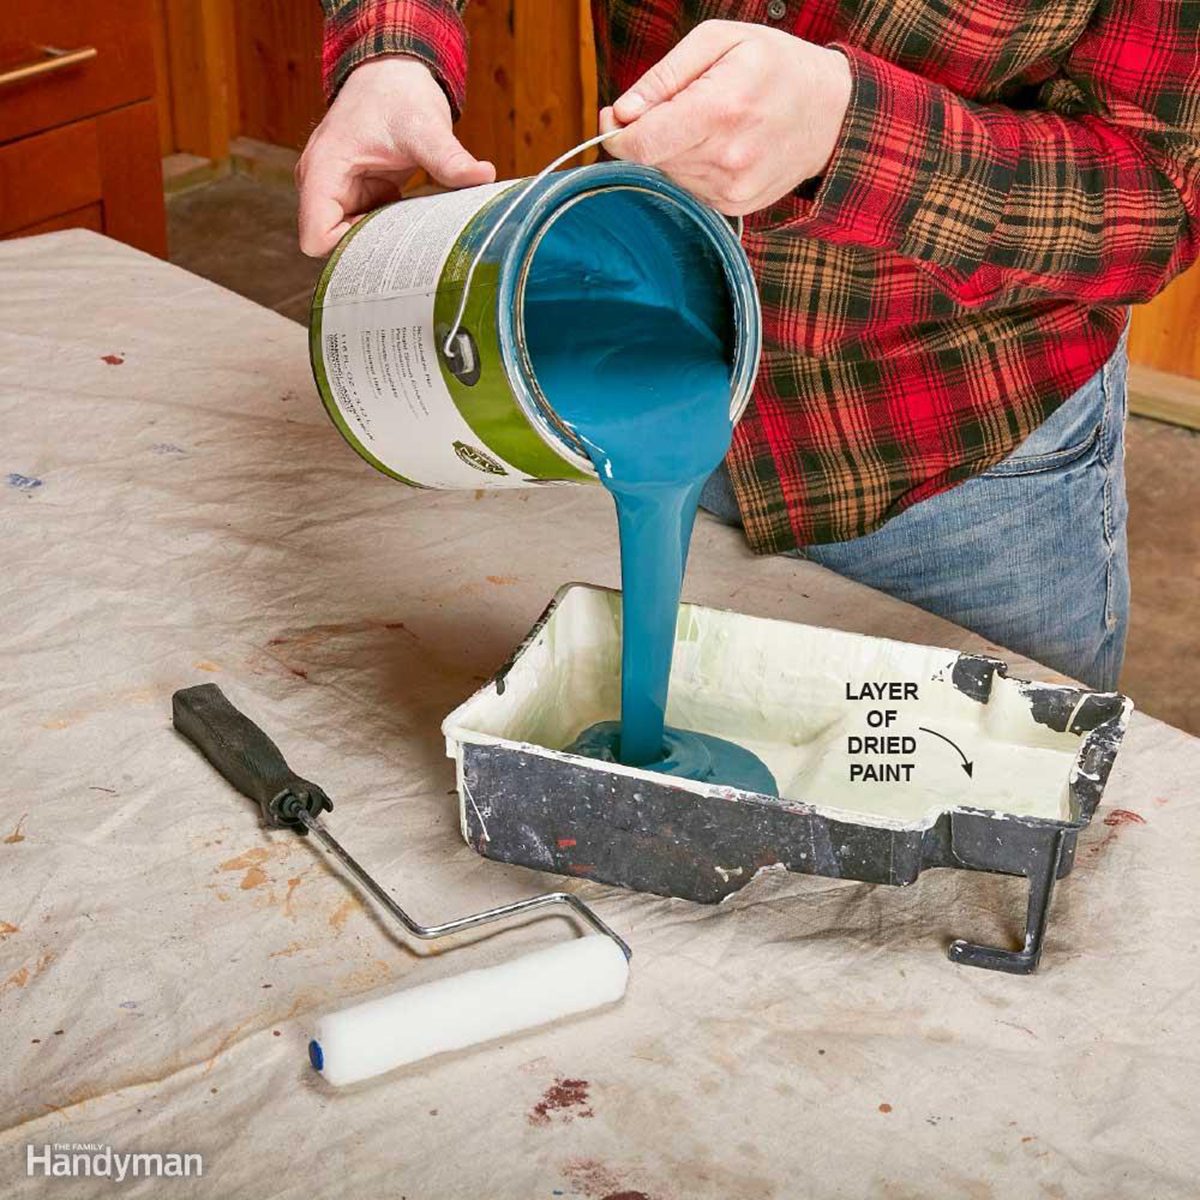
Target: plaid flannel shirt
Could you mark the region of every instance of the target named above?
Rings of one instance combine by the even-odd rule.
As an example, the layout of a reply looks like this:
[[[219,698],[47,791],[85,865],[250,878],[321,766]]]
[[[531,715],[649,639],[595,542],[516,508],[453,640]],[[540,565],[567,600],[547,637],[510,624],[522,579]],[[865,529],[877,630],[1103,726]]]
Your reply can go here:
[[[1150,298],[1200,253],[1200,0],[994,0],[987,4],[913,0],[752,0],[593,0],[602,101],[618,96],[694,25],[708,17],[760,22],[845,52],[854,76],[851,101],[834,155],[822,177],[748,220],[744,243],[757,277],[764,309],[765,349],[754,401],[736,431],[728,463],[751,547],[765,553],[864,535],[907,507],[982,472],[1006,456],[1112,354],[1126,320],[1126,306]],[[460,0],[326,0],[325,76],[331,94],[356,64],[383,53],[413,54],[431,66],[457,113],[464,99],[467,48]]]

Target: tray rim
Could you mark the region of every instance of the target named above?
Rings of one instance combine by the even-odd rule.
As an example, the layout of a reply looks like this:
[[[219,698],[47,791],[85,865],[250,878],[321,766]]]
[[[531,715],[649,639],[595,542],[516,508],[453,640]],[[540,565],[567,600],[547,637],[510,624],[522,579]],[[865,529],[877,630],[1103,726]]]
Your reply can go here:
[[[1018,823],[1033,828],[1079,830],[1090,823],[1135,707],[1131,699],[1121,693],[1096,691],[1079,684],[1057,684],[1011,676],[1007,661],[993,656],[820,626],[778,617],[761,617],[718,606],[681,602],[681,607],[822,632],[827,632],[923,650],[939,650],[954,658],[956,675],[962,666],[977,688],[986,675],[988,691],[995,676],[1020,684],[1023,695],[1077,696],[1065,733],[1091,696],[1117,704],[1117,710],[1083,733],[1068,776],[1069,818],[1053,818],[953,803],[908,821],[806,801],[786,800],[726,785],[674,777],[619,763],[607,763],[529,742],[463,729],[460,714],[488,692],[503,696],[506,676],[538,637],[567,596],[576,589],[619,597],[621,590],[576,580],[560,585],[530,629],[494,674],[445,717],[440,727],[447,744],[447,756],[455,760],[459,798],[460,822],[465,840],[469,841],[466,806],[472,799],[466,789],[462,769],[462,745],[497,745],[607,775],[615,774],[661,783],[665,778],[681,790],[732,803],[759,805],[777,810],[810,814],[845,824],[883,830],[916,832],[931,829],[947,814],[960,813]],[[1094,756],[1095,773],[1085,772],[1081,767]],[[971,696],[957,680],[951,684]],[[985,697],[974,695],[975,700],[985,704]]]

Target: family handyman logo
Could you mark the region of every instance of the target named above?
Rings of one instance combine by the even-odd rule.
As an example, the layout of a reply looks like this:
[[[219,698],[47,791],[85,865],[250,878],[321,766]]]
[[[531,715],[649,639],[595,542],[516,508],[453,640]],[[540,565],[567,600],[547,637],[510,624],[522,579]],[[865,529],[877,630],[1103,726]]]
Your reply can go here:
[[[119,1183],[128,1178],[165,1178],[203,1176],[202,1154],[119,1152],[108,1146],[90,1143],[55,1143],[38,1146],[26,1144],[27,1175],[64,1178],[94,1177],[111,1179]]]

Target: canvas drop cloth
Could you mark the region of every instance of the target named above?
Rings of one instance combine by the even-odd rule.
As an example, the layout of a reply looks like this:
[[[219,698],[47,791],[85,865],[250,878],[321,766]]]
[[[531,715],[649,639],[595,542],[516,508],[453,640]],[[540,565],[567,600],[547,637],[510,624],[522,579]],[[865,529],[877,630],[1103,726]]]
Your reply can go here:
[[[598,488],[452,495],[413,492],[374,473],[344,445],[316,403],[301,327],[183,272],[89,233],[74,232],[0,244],[0,689],[0,1039],[0,1192],[6,1195],[276,1198],[737,1200],[775,1197],[1190,1198],[1200,1193],[1200,818],[1198,741],[1146,717],[1135,717],[1096,821],[1081,839],[1076,871],[1057,889],[1042,971],[1028,979],[952,966],[943,953],[950,937],[1009,942],[1024,922],[1022,882],[941,870],[905,890],[771,873],[719,908],[573,883],[634,946],[630,991],[619,1007],[334,1092],[305,1064],[305,1025],[315,1013],[383,989],[480,965],[571,935],[557,918],[422,956],[402,946],[307,842],[273,831],[170,727],[170,693],[183,685],[215,680],[275,737],[296,767],[336,797],[330,827],[421,919],[434,920],[533,894],[559,881],[479,859],[460,839],[440,720],[503,661],[563,581],[618,582],[610,502]],[[928,643],[983,650],[980,638],[807,564],[751,557],[735,531],[701,520],[686,596],[703,603]],[[202,1179],[115,1183],[26,1179],[25,1146],[51,1143],[203,1154]]]

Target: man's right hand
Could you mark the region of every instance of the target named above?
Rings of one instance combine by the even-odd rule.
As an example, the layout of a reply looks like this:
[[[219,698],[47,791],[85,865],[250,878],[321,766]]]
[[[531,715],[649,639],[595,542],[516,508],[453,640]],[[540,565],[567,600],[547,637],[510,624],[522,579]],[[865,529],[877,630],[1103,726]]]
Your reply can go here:
[[[295,177],[299,193],[299,236],[302,252],[316,257],[328,254],[353,222],[380,205],[400,198],[402,184],[415,169],[422,168],[437,182],[453,189],[493,182],[496,174],[493,164],[475,159],[453,135],[451,110],[445,95],[424,62],[403,55],[369,60],[350,74],[321,123],[313,132],[296,167]]]

